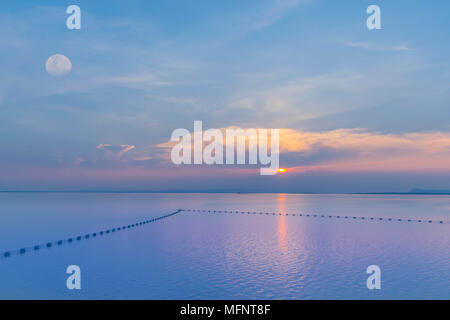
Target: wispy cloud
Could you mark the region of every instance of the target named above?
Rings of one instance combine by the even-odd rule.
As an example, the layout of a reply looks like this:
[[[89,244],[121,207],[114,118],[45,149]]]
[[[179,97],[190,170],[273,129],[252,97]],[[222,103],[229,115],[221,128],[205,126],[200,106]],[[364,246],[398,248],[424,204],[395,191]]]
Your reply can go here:
[[[304,0],[277,0],[270,2],[272,3],[268,7],[261,11],[257,18],[254,21],[250,28],[252,30],[259,30],[272,25],[287,15],[289,11],[297,7],[302,3],[311,2]]]
[[[134,74],[121,76],[113,76],[106,78],[99,79],[99,82],[105,84],[112,84],[119,85],[127,87],[144,88],[148,88],[156,86],[166,86],[171,84],[171,82],[163,80],[161,77],[155,74],[147,73]]]
[[[295,121],[308,119],[332,113],[338,110],[348,110],[361,104],[367,96],[361,99],[357,99],[363,92],[370,91],[370,86],[365,76],[355,73],[346,73],[341,73],[321,75],[308,78],[301,78],[292,80],[288,83],[278,84],[274,87],[266,88],[252,92],[244,92],[237,96],[231,98],[230,107],[247,109],[259,113],[264,112],[274,114],[279,117]]]
[[[151,160],[154,158],[150,156],[141,156],[143,157],[137,157],[132,159],[135,161],[146,161]]]
[[[369,42],[357,42],[340,39],[338,41],[343,44],[349,47],[367,49],[365,50],[382,51],[409,51],[413,49],[406,44],[402,44],[390,46],[386,46]]]
[[[126,145],[128,144],[121,145],[101,144],[100,144],[95,148],[102,150],[103,150],[110,156],[112,156],[117,159],[129,151],[135,148],[135,146],[133,145]]]

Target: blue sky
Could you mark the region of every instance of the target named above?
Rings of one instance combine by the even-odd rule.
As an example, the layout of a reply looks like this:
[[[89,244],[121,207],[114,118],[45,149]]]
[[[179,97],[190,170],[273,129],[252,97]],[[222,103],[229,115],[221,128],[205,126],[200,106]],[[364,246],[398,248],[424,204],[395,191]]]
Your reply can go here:
[[[0,189],[5,190],[225,190],[234,191],[239,184],[246,191],[285,191],[352,192],[406,191],[414,187],[450,189],[450,171],[441,164],[446,162],[449,132],[450,71],[448,1],[343,1],[297,0],[245,1],[110,1],[3,1],[0,5],[0,49],[2,53],[0,81]],[[201,120],[208,128],[224,128],[229,126],[275,128],[305,132],[308,138],[322,132],[320,143],[313,143],[312,151],[292,150],[281,155],[281,164],[290,167],[311,165],[310,169],[279,177],[263,177],[224,173],[213,168],[176,168],[165,162],[157,145],[168,141],[175,128],[192,129],[193,120]],[[336,159],[348,159],[347,166],[355,163],[355,154],[362,155],[361,144],[353,147],[353,142],[341,149],[330,146],[332,133],[343,129],[347,140],[355,141],[355,128],[363,129],[370,141],[383,139],[391,147],[384,150],[377,145],[378,170],[361,165],[357,171],[337,169]],[[45,60],[55,53],[65,54],[73,64],[72,72],[66,77],[55,78],[45,72]],[[82,12],[82,30],[66,29],[66,7],[72,4],[80,5]],[[369,4],[379,4],[382,15],[382,30],[368,30],[366,9]],[[394,141],[402,140],[404,144],[414,144],[420,139],[420,150],[407,149],[388,170],[383,170],[383,158],[402,151]],[[417,164],[408,171],[396,169],[401,158]],[[134,146],[122,158],[110,155],[122,151],[121,146]],[[441,147],[431,153],[426,148],[427,144]],[[108,151],[98,145],[110,145]]]

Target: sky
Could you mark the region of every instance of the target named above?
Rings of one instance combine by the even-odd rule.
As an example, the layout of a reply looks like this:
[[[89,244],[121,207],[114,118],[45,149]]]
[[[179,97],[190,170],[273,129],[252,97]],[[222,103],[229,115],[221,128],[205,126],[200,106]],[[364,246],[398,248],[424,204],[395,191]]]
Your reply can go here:
[[[0,3],[0,190],[109,191],[256,192],[406,192],[414,188],[450,190],[450,26],[448,1],[277,0],[245,1],[180,0],[14,1],[7,0]],[[194,120],[202,120],[204,128],[280,128],[280,165],[288,171],[274,176],[260,176],[258,167],[229,165],[174,165],[170,160],[167,144],[174,130],[181,127],[193,132]],[[57,78],[46,71],[46,60],[55,53],[65,55],[72,62],[72,71]],[[373,3],[381,8],[381,31],[366,28],[367,7]],[[81,30],[68,30],[66,8],[74,3],[81,8]]]

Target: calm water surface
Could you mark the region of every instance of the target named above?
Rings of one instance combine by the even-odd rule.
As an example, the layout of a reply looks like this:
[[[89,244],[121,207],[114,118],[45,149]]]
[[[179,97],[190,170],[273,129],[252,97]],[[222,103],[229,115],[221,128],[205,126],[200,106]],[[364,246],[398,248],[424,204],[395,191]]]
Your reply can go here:
[[[319,215],[311,217],[183,212],[170,218],[126,231],[0,260],[0,298],[71,299],[369,299],[450,299],[450,223],[387,222],[386,218],[450,220],[450,196],[358,195],[219,194],[176,194],[0,193],[0,252],[94,232],[167,214],[181,208],[296,213]],[[66,290],[66,267],[73,264],[80,266],[82,274],[82,290]],[[370,291],[366,286],[366,267],[374,264],[380,266],[382,271],[382,289]],[[381,221],[328,218],[321,218],[321,214],[332,215],[385,218]]]

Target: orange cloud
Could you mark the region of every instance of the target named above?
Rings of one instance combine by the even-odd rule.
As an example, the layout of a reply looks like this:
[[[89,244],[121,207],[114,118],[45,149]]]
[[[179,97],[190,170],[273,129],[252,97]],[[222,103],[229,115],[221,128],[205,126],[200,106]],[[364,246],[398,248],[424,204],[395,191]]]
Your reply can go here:
[[[376,132],[370,132],[365,129],[357,128],[353,129],[340,129],[328,131],[317,132],[301,131],[293,129],[280,129],[280,145],[281,165],[283,166],[283,156],[289,156],[289,162],[294,164],[289,168],[291,172],[318,171],[379,172],[450,172],[450,132],[431,132],[396,134],[387,134]],[[303,159],[322,153],[325,149],[330,156],[323,157],[319,160],[306,165],[301,165]],[[170,161],[168,154],[172,148],[178,142],[170,141],[156,145],[166,151],[165,157],[166,161]],[[345,153],[345,157],[333,157],[333,153]],[[221,128],[222,133],[228,128]],[[299,164],[295,165],[296,159]]]
[[[335,151],[347,151],[350,155],[342,159],[326,159],[319,164],[305,165],[295,167],[296,171],[318,170],[323,171],[417,171],[450,171],[450,133],[444,132],[411,133],[403,134],[386,134],[365,131],[364,129],[343,129],[321,132],[304,132],[291,129],[281,129],[280,134],[280,140],[281,153],[296,152],[305,155],[312,154],[324,149]]]
[[[145,161],[153,159],[153,157],[149,156],[141,156],[143,157],[138,157],[132,159],[135,161]]]

